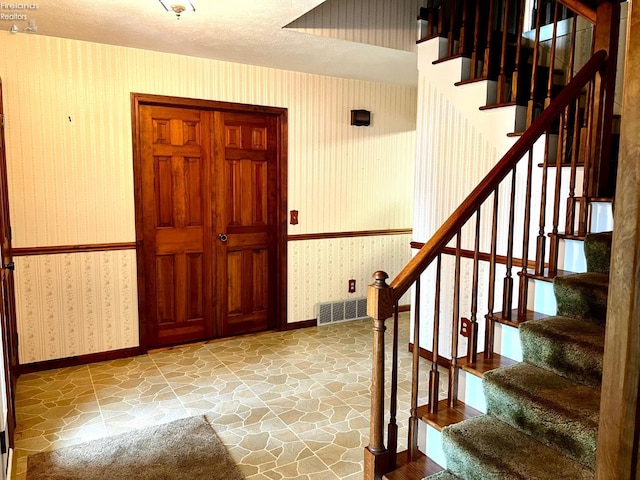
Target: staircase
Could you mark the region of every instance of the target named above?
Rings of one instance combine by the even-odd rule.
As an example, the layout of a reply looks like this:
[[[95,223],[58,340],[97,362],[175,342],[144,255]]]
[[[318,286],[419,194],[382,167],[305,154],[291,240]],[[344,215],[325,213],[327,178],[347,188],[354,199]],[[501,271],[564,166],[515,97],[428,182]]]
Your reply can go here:
[[[427,478],[431,480],[454,479],[593,479],[594,474],[600,401],[600,390],[611,240],[611,233],[589,234],[585,239],[585,250],[588,272],[556,277],[554,287],[559,315],[524,323],[519,327],[525,362],[487,372],[482,379],[487,403],[487,414],[446,427],[442,432],[448,469]]]
[[[430,0],[418,19],[423,22],[424,44],[419,46],[419,60],[430,76],[452,78],[442,91],[458,111],[482,111],[483,118],[474,122],[486,139],[493,135],[501,158],[426,242],[411,244],[420,251],[389,284],[386,272],[376,272],[368,293],[368,313],[373,319],[374,355],[372,374],[370,443],[365,449],[365,480],[448,479],[521,479],[594,478],[611,237],[594,224],[600,207],[612,201],[615,160],[610,157],[615,140],[613,102],[620,4],[603,0],[595,7],[576,0],[538,1],[534,33],[523,34],[525,0],[455,0],[445,9],[439,1]],[[385,363],[385,319],[398,315],[398,301],[410,290],[413,300],[413,373],[407,451],[397,452],[398,439],[397,410],[397,335],[394,331],[390,366]],[[591,55],[579,61],[576,46],[579,14],[595,25]],[[563,258],[574,244],[583,244],[587,272],[575,274],[563,270]],[[556,34],[563,28],[570,28],[563,41],[572,44],[562,69],[556,62]],[[418,384],[421,354],[431,362],[428,387]],[[439,399],[442,366],[447,369],[447,398]],[[429,402],[418,406],[419,392],[428,391]],[[424,346],[423,331],[432,331],[431,346]],[[430,51],[436,59],[425,61],[420,52]],[[461,90],[473,93],[462,100]],[[392,381],[384,381],[389,368]],[[516,332],[511,342],[506,332]],[[481,386],[473,393],[474,382]]]

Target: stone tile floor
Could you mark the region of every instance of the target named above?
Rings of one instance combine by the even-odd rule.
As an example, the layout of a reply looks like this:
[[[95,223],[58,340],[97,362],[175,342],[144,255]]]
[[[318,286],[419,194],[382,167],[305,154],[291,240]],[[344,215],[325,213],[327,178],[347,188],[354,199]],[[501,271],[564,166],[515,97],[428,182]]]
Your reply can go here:
[[[371,320],[367,319],[331,325],[283,332],[269,332],[159,351],[136,357],[24,375],[19,380],[17,390],[17,422],[14,479],[25,480],[27,455],[195,415],[206,415],[248,480],[268,479],[353,480],[362,478],[363,447],[368,444],[372,337]],[[409,335],[409,316],[403,313],[399,320],[399,407],[400,443],[406,444],[410,391],[411,354],[407,350]],[[426,402],[429,364],[421,359],[421,404]],[[390,366],[392,321],[388,321],[386,356]],[[445,373],[441,378],[441,390],[447,391]]]

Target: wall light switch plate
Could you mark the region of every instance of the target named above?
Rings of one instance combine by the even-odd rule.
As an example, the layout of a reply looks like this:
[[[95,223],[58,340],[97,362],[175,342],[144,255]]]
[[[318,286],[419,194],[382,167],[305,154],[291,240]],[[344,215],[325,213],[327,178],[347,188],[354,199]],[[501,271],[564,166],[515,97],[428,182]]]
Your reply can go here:
[[[297,225],[298,223],[298,211],[296,210],[291,210],[290,213],[290,224],[293,225]]]

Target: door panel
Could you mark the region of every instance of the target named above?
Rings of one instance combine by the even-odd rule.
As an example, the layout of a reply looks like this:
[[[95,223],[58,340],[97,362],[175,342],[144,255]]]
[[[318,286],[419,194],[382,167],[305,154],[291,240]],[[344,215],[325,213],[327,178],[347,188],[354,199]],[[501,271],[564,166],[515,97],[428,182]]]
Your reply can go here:
[[[267,115],[253,114],[236,114],[217,112],[214,114],[217,139],[224,147],[216,150],[215,169],[218,173],[216,182],[219,202],[226,207],[217,212],[217,231],[226,235],[226,242],[218,242],[217,257],[225,260],[218,263],[218,278],[227,278],[227,285],[218,284],[219,308],[220,312],[218,326],[223,336],[267,329],[272,325],[275,318],[275,282],[269,282],[269,276],[275,277],[275,245],[274,232],[276,223],[275,204],[267,193],[276,189],[275,163],[276,153],[276,133],[273,122]]]
[[[150,324],[150,346],[159,346],[199,340],[213,336],[212,318],[213,300],[211,199],[210,130],[210,112],[196,110],[162,107],[142,106],[140,110],[142,146],[142,195],[143,217],[146,316]]]

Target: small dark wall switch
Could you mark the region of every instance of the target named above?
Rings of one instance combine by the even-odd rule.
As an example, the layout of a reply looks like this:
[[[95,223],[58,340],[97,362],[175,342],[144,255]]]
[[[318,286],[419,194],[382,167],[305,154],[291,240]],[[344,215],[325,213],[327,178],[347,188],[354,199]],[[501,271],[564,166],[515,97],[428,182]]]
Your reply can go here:
[[[290,224],[293,225],[297,225],[298,223],[298,211],[296,210],[291,210],[290,213]]]
[[[355,293],[356,289],[356,280],[354,279],[350,279],[349,282],[349,293]]]

